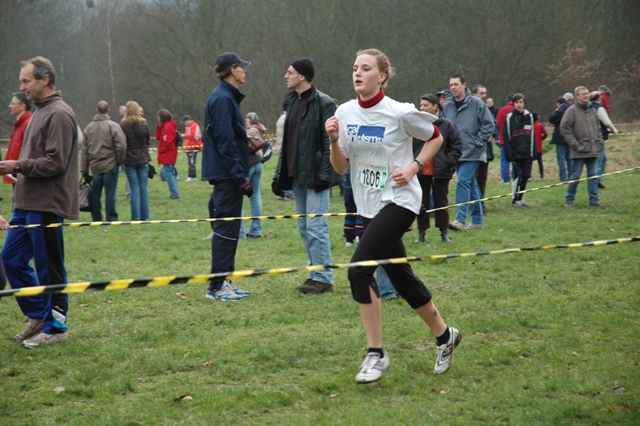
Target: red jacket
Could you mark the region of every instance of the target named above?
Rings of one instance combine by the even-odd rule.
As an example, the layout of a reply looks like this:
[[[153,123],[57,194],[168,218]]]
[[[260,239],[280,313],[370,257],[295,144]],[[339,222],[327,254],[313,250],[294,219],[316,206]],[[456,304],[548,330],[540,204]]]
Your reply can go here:
[[[158,142],[158,163],[161,165],[175,165],[177,158],[176,133],[177,125],[174,119],[157,125],[156,130],[156,138]]]
[[[191,120],[189,125],[185,126],[183,148],[184,151],[197,152],[202,152],[203,147],[202,140],[202,136],[198,125],[195,121]]]
[[[504,144],[503,127],[507,116],[514,108],[513,103],[509,102],[508,104],[499,110],[496,116],[496,120],[499,131],[499,144],[502,145]]]
[[[548,133],[545,128],[542,124],[538,122],[534,122],[534,126],[536,146],[536,150],[538,154],[542,154],[543,150],[542,149],[542,141],[547,138],[548,134]]]
[[[31,111],[25,111],[16,121],[14,125],[13,131],[10,137],[10,141],[5,159],[6,160],[18,160],[23,143],[24,136],[26,128],[31,119],[32,115]],[[7,184],[15,184],[16,180],[9,177],[6,174],[3,178],[3,182]]]

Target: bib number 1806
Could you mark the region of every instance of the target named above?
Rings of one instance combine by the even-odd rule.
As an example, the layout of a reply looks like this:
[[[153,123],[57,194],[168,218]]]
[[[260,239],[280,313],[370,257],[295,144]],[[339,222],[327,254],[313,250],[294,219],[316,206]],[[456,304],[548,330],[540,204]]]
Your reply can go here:
[[[363,185],[374,188],[378,188],[383,189],[386,181],[387,176],[387,172],[383,171],[376,171],[369,169],[365,169],[361,171],[360,181]]]

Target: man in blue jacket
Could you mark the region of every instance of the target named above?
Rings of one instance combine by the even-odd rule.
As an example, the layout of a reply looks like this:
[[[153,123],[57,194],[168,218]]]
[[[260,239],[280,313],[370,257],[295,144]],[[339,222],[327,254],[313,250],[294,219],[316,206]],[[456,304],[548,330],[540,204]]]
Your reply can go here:
[[[211,93],[205,111],[205,131],[203,140],[202,179],[214,186],[209,203],[209,218],[240,217],[242,208],[242,195],[250,197],[254,192],[247,178],[249,166],[248,144],[243,115],[240,109],[240,103],[245,96],[237,89],[245,82],[246,72],[245,67],[251,64],[232,52],[226,52],[219,55],[216,59],[214,68],[221,82]],[[213,221],[212,254],[211,274],[235,270],[235,258],[241,221]],[[247,296],[251,293],[238,288],[233,281],[220,278],[211,279],[206,297],[213,300],[237,301]]]
[[[473,96],[467,86],[465,77],[461,74],[453,74],[450,78],[450,88],[452,96],[447,98],[444,110],[444,117],[452,121],[459,130],[462,142],[462,154],[456,167],[456,171],[458,175],[455,203],[458,204],[480,199],[481,195],[475,174],[480,162],[486,162],[486,143],[492,136],[494,128],[493,116],[483,101]],[[455,220],[449,225],[450,229],[459,230],[481,228],[483,224],[483,216],[480,203],[470,204],[472,223],[465,228],[466,217],[470,205],[464,205],[457,208],[457,214]]]

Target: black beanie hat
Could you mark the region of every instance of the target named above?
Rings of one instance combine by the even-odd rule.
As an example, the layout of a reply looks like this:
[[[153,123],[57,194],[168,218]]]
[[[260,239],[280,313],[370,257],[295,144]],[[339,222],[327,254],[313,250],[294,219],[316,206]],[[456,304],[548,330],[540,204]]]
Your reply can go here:
[[[311,59],[303,58],[304,59],[299,59],[293,62],[291,65],[298,73],[302,75],[310,82],[314,79],[314,67],[313,63]]]

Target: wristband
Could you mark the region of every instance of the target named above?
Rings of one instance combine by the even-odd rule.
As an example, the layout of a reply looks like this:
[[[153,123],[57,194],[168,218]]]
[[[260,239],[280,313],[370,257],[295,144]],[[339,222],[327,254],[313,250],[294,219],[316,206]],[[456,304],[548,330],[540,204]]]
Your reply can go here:
[[[329,138],[330,143],[333,143],[338,142],[338,139],[333,139]]]
[[[422,171],[423,167],[423,163],[416,159],[414,159],[413,162],[417,163],[419,167],[418,173],[420,173]]]

